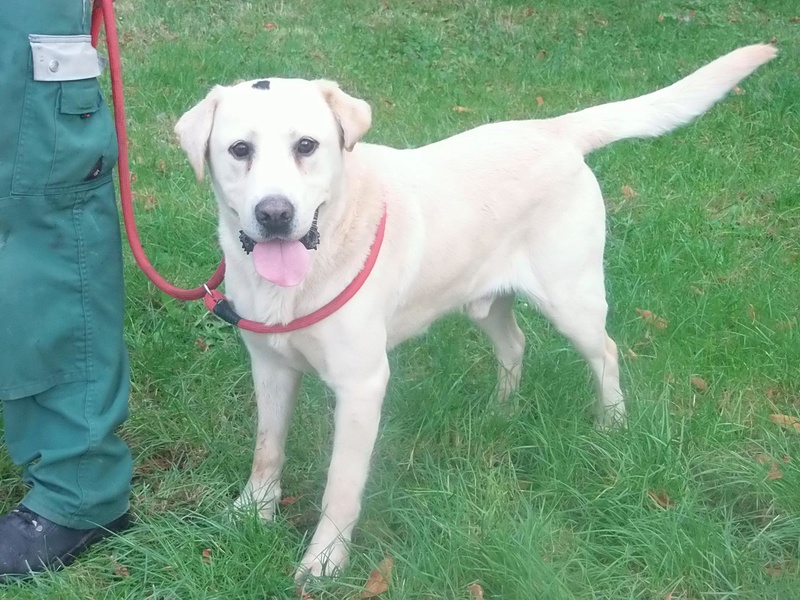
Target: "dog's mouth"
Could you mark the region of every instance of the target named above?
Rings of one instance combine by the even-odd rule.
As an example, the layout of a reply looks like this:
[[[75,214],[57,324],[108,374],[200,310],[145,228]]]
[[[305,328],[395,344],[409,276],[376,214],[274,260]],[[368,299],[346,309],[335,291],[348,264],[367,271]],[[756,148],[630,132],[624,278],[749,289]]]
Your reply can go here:
[[[304,280],[308,273],[310,266],[311,258],[309,250],[315,250],[319,244],[320,238],[317,226],[319,208],[314,215],[312,224],[308,232],[298,240],[275,239],[257,242],[248,236],[245,232],[240,230],[239,238],[245,253],[253,255],[253,264],[256,271],[260,276],[277,285],[284,287],[296,286]]]

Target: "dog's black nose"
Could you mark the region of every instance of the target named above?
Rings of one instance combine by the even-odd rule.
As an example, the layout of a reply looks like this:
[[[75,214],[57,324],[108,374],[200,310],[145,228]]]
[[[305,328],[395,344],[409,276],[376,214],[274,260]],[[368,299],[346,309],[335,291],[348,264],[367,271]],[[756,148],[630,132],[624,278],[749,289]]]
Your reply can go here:
[[[292,221],[294,216],[294,206],[285,196],[279,195],[273,195],[265,198],[256,205],[255,212],[256,219],[266,235],[275,235],[288,233]]]

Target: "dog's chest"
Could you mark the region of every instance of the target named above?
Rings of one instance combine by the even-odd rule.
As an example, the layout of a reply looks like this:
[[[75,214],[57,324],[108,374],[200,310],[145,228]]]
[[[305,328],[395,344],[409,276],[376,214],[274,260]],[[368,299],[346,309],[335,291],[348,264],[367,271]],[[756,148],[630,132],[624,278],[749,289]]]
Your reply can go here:
[[[324,360],[319,354],[318,345],[296,334],[257,334],[243,330],[242,335],[249,351],[256,358],[256,362],[265,361],[278,364],[300,372],[318,371],[321,362],[324,366]]]

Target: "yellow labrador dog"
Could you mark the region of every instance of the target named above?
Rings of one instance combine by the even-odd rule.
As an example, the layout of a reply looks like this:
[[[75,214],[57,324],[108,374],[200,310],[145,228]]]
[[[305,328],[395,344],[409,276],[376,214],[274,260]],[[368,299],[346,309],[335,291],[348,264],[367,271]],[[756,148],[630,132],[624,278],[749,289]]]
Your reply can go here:
[[[271,324],[287,323],[314,312],[337,296],[357,275],[374,248],[378,228],[385,214],[385,237],[373,269],[362,288],[338,311],[305,329],[273,335],[242,332],[251,356],[258,413],[257,438],[251,476],[237,504],[256,504],[264,520],[272,518],[281,495],[280,480],[287,430],[302,372],[315,371],[336,394],[335,433],[320,522],[297,572],[298,578],[334,573],[346,563],[350,538],[358,517],[389,373],[387,351],[451,311],[463,309],[492,342],[498,361],[500,397],[507,397],[519,383],[525,341],[512,312],[515,294],[525,295],[586,358],[598,387],[597,421],[602,428],[625,422],[616,345],[607,334],[603,263],[605,212],[600,187],[582,158],[591,151],[621,139],[662,135],[704,113],[740,80],[777,54],[772,46],[754,45],[733,51],[665,89],[633,99],[606,104],[551,119],[492,123],[420,148],[402,150],[358,142],[371,126],[370,105],[349,95],[330,81],[268,79],[215,88],[177,122],[176,131],[197,177],[202,179],[206,162],[219,205],[219,238],[227,262],[226,289],[237,312],[244,318]]]

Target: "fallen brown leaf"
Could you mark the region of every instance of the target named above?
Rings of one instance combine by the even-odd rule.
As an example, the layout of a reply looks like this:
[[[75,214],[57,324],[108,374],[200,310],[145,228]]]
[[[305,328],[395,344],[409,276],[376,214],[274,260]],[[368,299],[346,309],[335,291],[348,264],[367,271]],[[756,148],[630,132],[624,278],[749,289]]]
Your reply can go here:
[[[271,31],[277,29],[277,27],[276,23],[272,22],[268,22],[264,23],[263,28],[268,31]]]
[[[116,562],[112,556],[112,560],[114,567],[114,572],[115,576],[120,577],[129,577],[130,573],[127,568],[127,567],[123,565]]]
[[[769,565],[768,565],[764,567],[765,572],[769,575],[774,576],[776,577],[781,575],[783,571],[783,569],[782,568]]]
[[[668,494],[663,490],[659,491],[657,494],[652,491],[648,490],[648,494],[655,503],[660,507],[666,509],[673,508],[676,504],[674,500],[668,496]]]
[[[651,325],[654,325],[657,329],[662,330],[666,329],[668,325],[667,321],[661,317],[656,316],[652,311],[644,309],[636,308],[636,312],[640,315],[645,322]]]
[[[773,36],[770,41],[771,44],[777,44],[778,40],[777,37],[775,37]]]
[[[777,462],[772,462],[768,474],[767,478],[770,480],[774,480],[781,479],[783,475],[779,467]]]
[[[457,105],[453,107],[453,110],[457,112],[464,113],[472,112],[472,110],[468,108],[461,106]]]
[[[769,417],[772,421],[782,427],[791,429],[792,427],[795,431],[800,432],[800,418],[792,416],[780,414],[770,414]]]
[[[764,453],[756,453],[755,458],[756,462],[763,465],[768,463],[772,461],[772,457]]]
[[[537,96],[536,99],[537,103],[539,106],[543,106],[545,102],[542,96]]]
[[[207,548],[202,551],[202,561],[208,565],[211,561],[211,548]]]
[[[697,391],[702,392],[706,392],[708,388],[708,385],[706,381],[700,377],[694,376],[690,380],[691,384]]]
[[[391,577],[391,573],[393,569],[393,561],[392,557],[386,557],[370,575],[360,596],[361,599],[372,598],[388,590]]]
[[[484,600],[484,591],[482,587],[477,583],[473,583],[468,587],[471,597],[477,600]]]
[[[621,189],[622,195],[627,198],[631,198],[636,196],[637,194],[635,190],[631,187],[627,185],[623,185]]]
[[[546,50],[542,50],[538,53],[537,57],[541,59],[545,58],[547,54],[547,52]]]
[[[704,295],[704,291],[700,288],[696,286],[691,286],[692,291],[696,294],[701,296]]]
[[[208,350],[209,349],[209,345],[205,340],[204,338],[200,337],[198,337],[195,342],[195,346],[204,352]]]
[[[284,497],[280,502],[280,506],[288,506],[292,504],[297,501],[298,498],[294,496]]]

